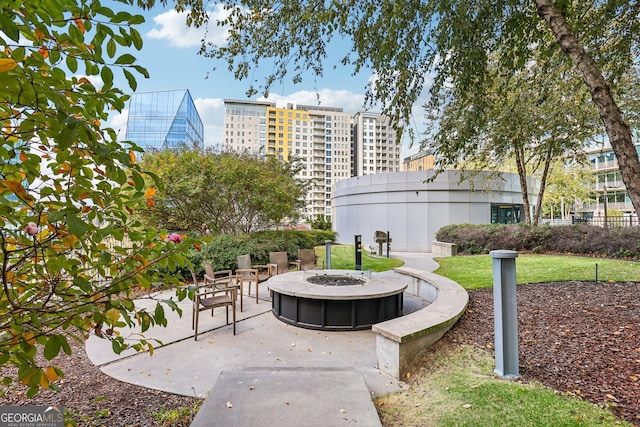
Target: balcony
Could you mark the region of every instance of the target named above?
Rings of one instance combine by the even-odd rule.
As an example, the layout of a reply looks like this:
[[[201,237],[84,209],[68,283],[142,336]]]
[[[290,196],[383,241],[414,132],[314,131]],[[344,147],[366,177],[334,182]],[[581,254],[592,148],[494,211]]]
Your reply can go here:
[[[595,170],[616,169],[618,168],[618,165],[617,160],[613,159],[615,160],[610,160],[592,163],[591,164],[591,169]]]
[[[598,182],[596,185],[596,190],[599,191],[604,191],[606,186],[607,191],[622,190],[626,189],[625,188],[624,183],[621,181],[611,181],[606,183],[602,183]]]

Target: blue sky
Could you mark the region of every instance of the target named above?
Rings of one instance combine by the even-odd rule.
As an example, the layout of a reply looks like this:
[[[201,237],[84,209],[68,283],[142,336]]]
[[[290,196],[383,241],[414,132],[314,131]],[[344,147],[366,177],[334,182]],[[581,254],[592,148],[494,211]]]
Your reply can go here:
[[[156,7],[147,12],[137,8],[128,8],[129,12],[145,16],[145,23],[137,27],[143,38],[144,45],[141,51],[131,52],[138,59],[137,63],[149,70],[150,78],[138,77],[138,92],[180,89],[189,89],[205,126],[205,145],[214,145],[223,139],[224,99],[264,100],[260,97],[246,98],[246,92],[250,81],[236,81],[224,63],[197,54],[205,28],[197,29],[187,27],[185,23],[186,15],[177,13],[172,9]],[[307,105],[317,105],[319,96],[321,105],[340,107],[352,113],[363,109],[364,95],[371,74],[363,73],[352,77],[352,69],[337,64],[339,53],[343,53],[345,46],[335,45],[340,52],[332,57],[330,52],[325,64],[325,75],[317,80],[310,75],[300,83],[295,85],[289,80],[274,83],[269,98],[270,102],[283,99]],[[211,23],[208,28],[208,40],[225,43],[225,29],[215,26],[215,20],[225,12],[218,6],[213,5]],[[128,110],[112,116],[109,124],[124,135]],[[415,147],[409,151],[405,145],[402,155],[406,156],[416,151]],[[118,83],[122,89],[128,87],[123,78]],[[113,9],[123,9],[119,3],[114,3]],[[416,120],[421,121],[422,115],[417,111]]]

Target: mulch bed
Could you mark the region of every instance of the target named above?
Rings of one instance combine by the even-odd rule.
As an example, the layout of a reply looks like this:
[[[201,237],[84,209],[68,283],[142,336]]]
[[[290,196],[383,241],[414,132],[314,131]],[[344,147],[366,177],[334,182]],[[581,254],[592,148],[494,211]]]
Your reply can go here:
[[[605,282],[573,282],[528,284],[519,285],[517,293],[520,373],[523,380],[536,380],[556,390],[568,393],[606,408],[618,416],[636,425],[640,424],[640,282],[609,283]],[[460,321],[443,339],[452,343],[464,343],[491,349],[494,344],[493,289],[470,290],[470,303],[467,311]]]
[[[535,380],[560,391],[568,393],[610,409],[614,414],[635,424],[640,424],[640,282],[613,283],[563,282],[519,285],[518,292],[520,374],[524,381]],[[162,407],[166,410],[191,406],[197,399],[153,390],[121,382],[105,375],[88,360],[81,344],[73,344],[73,355],[57,358],[56,363],[67,375],[60,383],[62,391],[58,393],[46,389],[29,401],[24,387],[0,388],[7,394],[0,398],[0,405],[62,405],[75,414],[78,425],[149,426],[159,425],[152,415]],[[448,344],[469,344],[491,349],[493,345],[493,297],[491,289],[469,291],[471,304],[459,323],[442,339]]]

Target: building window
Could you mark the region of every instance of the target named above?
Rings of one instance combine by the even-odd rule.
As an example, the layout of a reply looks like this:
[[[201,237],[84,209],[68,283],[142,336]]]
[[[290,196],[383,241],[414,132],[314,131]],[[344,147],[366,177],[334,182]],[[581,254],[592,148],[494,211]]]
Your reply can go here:
[[[503,223],[501,224],[517,223],[521,222],[521,213],[524,205],[515,204],[513,205],[509,205],[491,204],[491,223]]]

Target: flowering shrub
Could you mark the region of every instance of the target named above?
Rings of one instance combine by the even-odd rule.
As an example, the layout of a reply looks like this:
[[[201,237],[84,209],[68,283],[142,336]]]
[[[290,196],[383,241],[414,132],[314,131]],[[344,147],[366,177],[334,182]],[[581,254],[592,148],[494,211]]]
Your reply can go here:
[[[165,241],[175,243],[179,243],[182,241],[182,237],[178,234],[176,233],[172,233],[172,234],[168,236],[165,240]]]

